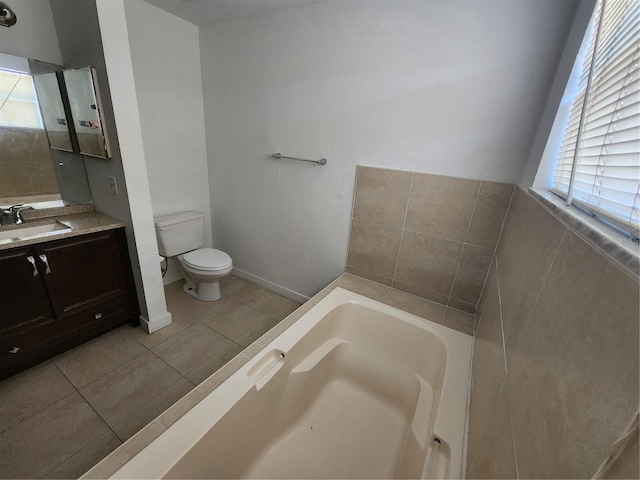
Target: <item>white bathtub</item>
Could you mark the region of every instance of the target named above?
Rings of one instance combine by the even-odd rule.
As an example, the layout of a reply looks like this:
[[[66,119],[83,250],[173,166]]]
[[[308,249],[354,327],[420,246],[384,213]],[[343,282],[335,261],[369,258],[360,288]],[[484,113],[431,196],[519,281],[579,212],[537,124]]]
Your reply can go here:
[[[463,477],[465,428],[472,338],[466,335],[337,287],[210,394],[115,473],[111,478],[457,478]]]

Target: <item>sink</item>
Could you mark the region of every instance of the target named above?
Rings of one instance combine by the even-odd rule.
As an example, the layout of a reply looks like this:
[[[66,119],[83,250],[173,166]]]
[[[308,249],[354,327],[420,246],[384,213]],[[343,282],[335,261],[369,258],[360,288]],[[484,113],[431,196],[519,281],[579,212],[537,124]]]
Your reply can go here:
[[[25,240],[63,234],[71,231],[70,227],[60,222],[56,221],[55,222],[32,226],[27,226],[19,228],[13,228],[9,230],[4,230],[0,228],[0,244],[9,242]]]

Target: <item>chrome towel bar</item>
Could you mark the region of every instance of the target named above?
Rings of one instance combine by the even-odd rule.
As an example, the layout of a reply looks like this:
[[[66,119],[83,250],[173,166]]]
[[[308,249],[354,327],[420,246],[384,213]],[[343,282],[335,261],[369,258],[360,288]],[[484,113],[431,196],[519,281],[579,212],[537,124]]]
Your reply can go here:
[[[275,153],[271,155],[271,157],[277,159],[288,159],[292,160],[308,162],[312,163],[316,163],[320,165],[324,165],[327,163],[327,159],[323,158],[319,160],[312,160],[293,157],[284,156],[279,153]]]

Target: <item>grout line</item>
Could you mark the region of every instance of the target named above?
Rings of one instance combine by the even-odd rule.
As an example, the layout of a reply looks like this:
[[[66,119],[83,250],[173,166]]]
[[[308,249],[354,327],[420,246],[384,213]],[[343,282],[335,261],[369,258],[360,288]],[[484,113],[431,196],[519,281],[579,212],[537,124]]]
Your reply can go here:
[[[500,320],[501,332],[503,351],[503,359],[504,363],[505,375],[509,374],[508,373],[507,359],[506,350],[506,342],[503,317],[502,310],[502,298],[500,286],[499,273],[499,268],[498,261],[496,258],[496,279],[498,298],[498,311]]]
[[[481,435],[477,437],[477,441],[481,442],[484,438],[491,425],[493,418],[496,413],[497,408],[499,399],[502,392],[506,387],[506,374],[503,380],[497,393],[493,399],[493,404],[488,416],[488,421],[483,430],[482,431]],[[480,443],[476,450],[475,454],[471,462],[471,467],[468,469],[470,472],[474,465],[477,458],[485,444]]]
[[[467,243],[467,240],[471,225],[472,224],[476,209],[479,197],[480,192],[482,188],[482,183],[483,185],[484,181],[480,181],[477,192],[476,191],[476,196],[474,204],[467,228],[465,233],[464,242],[465,243]]]
[[[401,231],[401,238],[396,257],[396,261],[394,266],[394,270],[391,278],[392,282],[392,287],[396,280],[396,276],[399,259],[405,234],[406,219],[407,219],[409,207],[411,200],[411,193],[412,193],[415,174],[412,171],[411,175],[411,179],[409,188],[409,192],[405,209]]]
[[[519,339],[515,339],[517,343],[515,346],[519,346],[528,328],[529,323],[537,306],[540,299],[548,278],[558,256],[560,249],[564,242],[566,236],[569,229],[565,227],[565,229],[558,245],[548,268],[544,275],[544,279],[539,289],[537,294],[536,299],[528,314]],[[506,356],[506,349],[505,354]]]
[[[473,219],[477,205],[479,196],[483,181],[480,181],[476,195],[473,208],[472,213],[470,217],[462,244],[462,248],[457,262],[456,267],[447,299],[447,306],[449,306],[452,296],[458,274],[460,268],[461,260],[465,250],[467,244],[467,240],[469,232]]]
[[[513,452],[515,465],[516,469],[516,478],[520,480],[520,475],[518,466],[517,455],[517,450],[515,436],[515,432],[513,424],[513,418],[511,410],[510,403],[508,396],[508,387],[506,392],[507,398],[506,397],[508,411],[509,421],[511,431],[512,439]]]

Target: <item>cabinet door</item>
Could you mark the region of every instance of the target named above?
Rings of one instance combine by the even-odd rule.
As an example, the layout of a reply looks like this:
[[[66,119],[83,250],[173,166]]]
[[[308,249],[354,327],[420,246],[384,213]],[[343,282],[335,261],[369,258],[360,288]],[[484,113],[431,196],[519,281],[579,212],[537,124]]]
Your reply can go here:
[[[35,251],[44,273],[43,277],[46,284],[54,311],[59,321],[80,312],[85,311],[103,303],[118,299],[127,299],[127,285],[120,254],[116,232],[108,231],[44,244],[36,246]]]
[[[54,319],[54,314],[43,281],[43,273],[38,267],[33,249],[29,247],[0,251],[0,337],[5,332],[18,327],[24,328],[33,323],[38,323]]]

